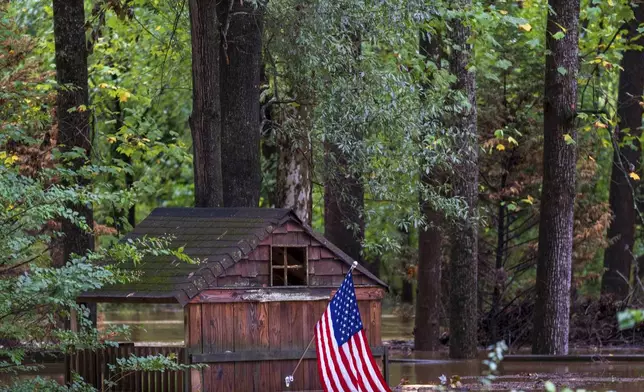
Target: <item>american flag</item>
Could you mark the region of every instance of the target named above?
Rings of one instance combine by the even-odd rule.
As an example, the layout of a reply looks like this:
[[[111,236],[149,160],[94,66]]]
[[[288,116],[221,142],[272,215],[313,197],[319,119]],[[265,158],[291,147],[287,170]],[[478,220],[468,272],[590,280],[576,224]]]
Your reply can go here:
[[[373,392],[390,391],[373,357],[365,335],[357,303],[351,270],[347,275],[322,316],[316,325],[316,345],[318,356],[318,373],[325,392]]]

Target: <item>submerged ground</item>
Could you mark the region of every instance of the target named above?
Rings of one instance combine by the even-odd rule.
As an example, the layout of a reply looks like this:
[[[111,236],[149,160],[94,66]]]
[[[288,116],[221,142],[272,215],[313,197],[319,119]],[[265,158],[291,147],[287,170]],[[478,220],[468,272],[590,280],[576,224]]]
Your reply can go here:
[[[633,348],[615,347],[599,349],[592,347],[576,347],[572,353],[585,354],[598,354],[596,359],[591,362],[522,362],[506,361],[501,364],[498,378],[490,390],[502,391],[517,390],[544,390],[543,383],[549,380],[560,386],[598,391],[644,391],[644,362],[609,362],[602,360],[601,356],[616,353],[644,354],[644,348]],[[382,340],[391,343],[390,385],[400,391],[428,391],[440,383],[439,379],[443,374],[448,378],[458,375],[463,385],[463,390],[482,390],[479,380],[480,375],[488,368],[481,363],[486,354],[482,351],[480,359],[469,361],[457,361],[447,360],[447,350],[436,353],[418,353],[410,350],[414,320],[405,320],[398,316],[385,312],[382,322]],[[101,309],[99,315],[99,327],[111,324],[127,324],[134,328],[132,335],[134,341],[141,345],[163,344],[183,344],[183,313],[181,308],[167,305],[140,305],[142,306],[110,307]],[[50,364],[42,373],[62,379],[63,368],[62,364]]]

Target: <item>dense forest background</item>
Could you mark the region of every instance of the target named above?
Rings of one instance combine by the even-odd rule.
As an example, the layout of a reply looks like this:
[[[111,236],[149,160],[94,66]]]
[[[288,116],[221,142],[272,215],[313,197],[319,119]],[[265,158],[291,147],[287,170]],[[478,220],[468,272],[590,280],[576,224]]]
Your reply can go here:
[[[390,284],[392,301],[403,318],[415,315],[415,349],[434,350],[448,339],[451,357],[473,357],[478,346],[504,340],[514,346],[532,345],[534,353],[567,354],[570,341],[594,345],[642,343],[641,334],[624,336],[618,327],[617,312],[640,305],[644,272],[640,177],[644,72],[644,4],[636,0],[399,1],[313,0],[232,1],[184,0],[23,0],[0,2],[0,301],[1,371],[25,370],[22,359],[32,349],[70,350],[109,343],[86,319],[84,332],[76,335],[62,328],[72,314],[91,314],[74,300],[79,292],[109,283],[136,279],[101,261],[139,259],[146,253],[171,253],[187,263],[192,261],[163,238],[122,244],[117,241],[157,206],[291,208],[306,222]],[[640,312],[622,316],[628,323],[639,320]]]

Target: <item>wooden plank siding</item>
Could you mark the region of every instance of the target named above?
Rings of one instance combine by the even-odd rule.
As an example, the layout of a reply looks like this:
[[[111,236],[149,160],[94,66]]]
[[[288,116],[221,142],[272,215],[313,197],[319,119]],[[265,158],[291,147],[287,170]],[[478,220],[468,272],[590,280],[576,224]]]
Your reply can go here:
[[[185,363],[193,362],[193,355],[208,363],[209,367],[201,371],[193,370],[187,378],[180,372],[159,373],[155,372],[133,374],[122,379],[115,391],[156,391],[161,392],[201,390],[205,392],[220,391],[242,392],[251,391],[285,391],[284,378],[292,372],[297,362],[297,356],[302,354],[314,335],[314,328],[328,304],[328,298],[313,301],[242,302],[191,304],[185,307],[186,327],[186,348],[174,347],[137,347],[125,345],[96,352],[83,351],[70,357],[71,368],[98,388],[103,378],[111,378],[107,371],[107,364],[132,354],[139,355],[166,354],[173,353]],[[358,299],[358,304],[368,340],[372,347],[380,347],[380,299]],[[308,357],[304,359],[294,376],[295,381],[290,390],[321,390],[317,371],[317,362],[314,355],[314,343]],[[208,355],[235,353],[236,357],[232,362],[221,359],[209,364]],[[263,352],[271,355],[258,355]]]
[[[304,301],[245,302],[223,303],[212,302],[200,304],[201,312],[192,314],[200,314],[202,318],[202,339],[203,357],[207,358],[209,354],[235,353],[243,361],[210,363],[210,367],[203,371],[203,391],[285,391],[284,378],[292,372],[297,363],[297,359],[275,360],[261,356],[262,361],[253,361],[253,356],[260,352],[270,352],[279,359],[279,352],[284,352],[289,359],[295,353],[303,353],[314,335],[314,328],[328,304],[328,299]],[[367,337],[372,346],[380,345],[379,327],[380,309],[380,299],[358,300]],[[313,358],[303,360],[294,377],[295,381],[290,390],[321,390],[317,372],[317,361]],[[316,350],[314,342],[310,350]],[[246,352],[250,356],[242,356]]]

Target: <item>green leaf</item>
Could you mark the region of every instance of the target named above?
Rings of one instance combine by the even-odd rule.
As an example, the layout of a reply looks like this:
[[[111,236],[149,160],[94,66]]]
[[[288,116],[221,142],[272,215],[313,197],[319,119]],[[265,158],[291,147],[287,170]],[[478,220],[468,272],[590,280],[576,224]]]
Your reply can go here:
[[[566,68],[560,66],[560,67],[557,68],[557,70],[560,74],[564,76],[567,75],[568,72]]]
[[[556,40],[560,40],[565,37],[565,33],[562,31],[560,31],[556,33],[551,36]]]
[[[556,386],[550,381],[546,381],[544,384],[544,389],[548,392],[556,392]]]
[[[504,59],[503,59],[496,61],[496,66],[504,70],[510,69],[509,68],[511,65],[512,67],[512,62],[509,61]]]

